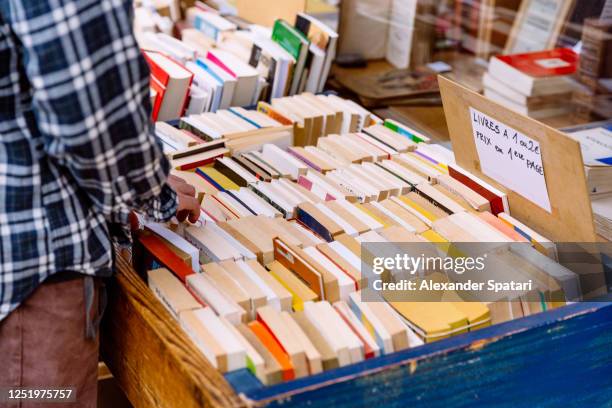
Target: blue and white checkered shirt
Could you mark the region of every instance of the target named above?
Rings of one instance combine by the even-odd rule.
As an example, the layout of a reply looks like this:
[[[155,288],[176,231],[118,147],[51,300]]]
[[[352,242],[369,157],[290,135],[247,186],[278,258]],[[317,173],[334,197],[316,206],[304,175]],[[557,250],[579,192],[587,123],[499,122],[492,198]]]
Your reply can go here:
[[[48,276],[59,271],[72,271],[104,277],[112,272],[111,234],[128,224],[128,215],[133,210],[141,211],[154,220],[168,220],[176,211],[176,195],[165,183],[169,166],[153,134],[150,120],[149,69],[140,53],[132,31],[132,2],[120,0],[0,0],[0,320],[6,317]]]

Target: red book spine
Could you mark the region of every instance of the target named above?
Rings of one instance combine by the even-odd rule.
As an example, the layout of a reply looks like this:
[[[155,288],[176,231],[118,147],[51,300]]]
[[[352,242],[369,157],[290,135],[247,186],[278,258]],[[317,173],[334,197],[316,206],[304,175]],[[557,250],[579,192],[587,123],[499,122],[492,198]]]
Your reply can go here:
[[[143,51],[143,54],[149,66],[150,72],[150,86],[157,94],[152,110],[152,119],[156,121],[164,97],[166,88],[169,80],[169,75],[150,58],[149,55],[153,51]]]
[[[187,170],[191,170],[195,168],[207,165],[213,163],[218,158],[222,157],[223,155],[224,154],[219,154],[219,155],[209,158],[196,161],[186,164],[179,166],[178,170],[187,171]]]
[[[232,214],[237,218],[241,218],[239,214],[237,214],[233,211],[226,205],[214,195],[212,195],[212,198],[220,205]]]
[[[143,54],[149,66],[151,76],[155,77],[159,82],[166,86],[169,80],[169,76],[167,72],[157,65],[149,56],[150,51],[144,51]],[[158,54],[160,53],[155,53]]]
[[[153,120],[156,120],[162,103],[164,94],[170,78],[169,74],[154,62],[148,55],[151,51],[143,51],[143,54],[149,66],[151,79],[150,82],[153,88],[158,94],[154,105],[152,114]],[[165,54],[157,53],[170,60],[174,63],[178,65],[186,71],[191,73],[189,81],[188,91],[186,93],[181,109],[180,116],[182,116],[187,106],[189,99],[189,89],[193,81],[194,75],[188,70],[183,65],[166,55]]]
[[[162,102],[165,95],[166,87],[157,79],[151,74],[150,81],[150,86],[156,93],[155,101],[152,107],[152,120],[156,122]]]
[[[469,188],[487,199],[490,203],[491,208],[491,212],[495,215],[505,211],[504,205],[502,197],[499,196],[484,187],[473,180],[467,176],[457,171],[449,166],[448,168],[450,176],[457,180]]]
[[[208,307],[208,306],[200,297],[197,293],[188,286],[185,285],[185,287],[190,294],[194,297],[194,299],[204,307]]]
[[[139,237],[139,241],[142,245],[157,261],[163,265],[178,277],[183,283],[186,281],[186,277],[194,273],[190,266],[186,265],[181,258],[176,255],[171,249],[167,247],[163,241],[154,235],[143,235]]]
[[[360,333],[353,325],[347,317],[342,313],[336,310],[336,312],[342,319],[350,329],[358,338],[362,344],[364,349],[364,355],[365,359],[369,359],[375,357],[376,357],[374,351]]]

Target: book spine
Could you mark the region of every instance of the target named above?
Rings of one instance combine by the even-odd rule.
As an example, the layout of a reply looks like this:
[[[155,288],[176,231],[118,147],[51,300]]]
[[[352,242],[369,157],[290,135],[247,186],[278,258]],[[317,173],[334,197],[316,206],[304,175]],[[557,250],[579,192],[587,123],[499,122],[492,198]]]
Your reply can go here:
[[[215,160],[214,164],[214,168],[218,170],[221,173],[228,178],[233,182],[240,187],[248,187],[248,182],[237,173],[229,167],[224,163],[219,160]]]
[[[386,121],[385,121],[383,125],[394,132],[399,134],[408,138],[416,143],[426,143],[427,141],[406,129],[399,126],[393,123]]]
[[[220,33],[217,27],[216,27],[207,21],[200,15],[196,15],[195,19],[193,24],[196,29],[204,34],[208,37],[218,41],[219,33]]]
[[[368,332],[375,340],[381,351],[381,354],[384,354],[385,349],[383,340],[372,324],[361,310],[358,304],[354,301],[352,297],[349,297],[349,306],[351,310],[355,315],[362,323]]]
[[[177,167],[177,170],[187,171],[199,167],[208,165],[212,163],[218,158],[223,156],[225,154],[221,153],[220,154],[213,157],[208,158],[195,161],[185,164],[182,165]]]
[[[214,158],[205,159],[186,164],[178,167],[178,171],[179,170],[185,171],[192,170],[195,168],[208,165],[212,163],[217,157],[221,157],[223,155],[218,155],[220,156],[212,157]]]
[[[453,214],[454,212],[441,204],[424,192],[419,189],[419,186],[416,186],[415,191],[418,195],[424,198],[430,202],[432,204],[437,207],[441,209],[445,212],[449,214]]]
[[[263,95],[262,93],[261,99],[268,101],[271,101],[272,97],[273,97],[272,92],[275,88],[276,74],[278,64],[276,60],[272,58],[268,69],[268,75],[267,79],[268,85],[267,89]]]
[[[223,141],[219,141],[218,143],[207,143],[206,145],[195,148],[186,148],[188,150],[180,151],[172,155],[172,159],[177,159],[182,158],[201,153],[225,147]],[[202,141],[199,142],[202,143]]]
[[[319,222],[312,216],[301,208],[297,207],[296,213],[298,221],[313,232],[328,242],[332,242],[334,239],[329,231],[324,225]]]
[[[184,115],[187,108],[190,100],[191,98],[191,87],[193,82],[194,74],[192,73],[183,66],[183,68],[187,71],[191,73],[191,75],[189,79],[189,83],[187,88],[187,92],[185,94],[179,116],[180,117]]]
[[[156,93],[155,100],[152,107],[152,120],[157,121],[158,114],[162,104],[166,89],[165,85],[161,83],[161,82],[151,74],[150,79],[150,86]]]
[[[376,162],[375,165],[397,178],[411,186],[411,191],[413,191],[416,185],[410,181],[402,177],[396,173],[395,173],[389,169],[383,166],[380,163]]]
[[[206,263],[219,262],[221,260],[217,258],[214,253],[210,251],[208,247],[206,247],[203,243],[198,240],[187,231],[185,231],[185,238],[199,250],[200,254],[200,262],[204,264]]]
[[[607,21],[591,18],[587,18],[584,23],[582,38],[582,46],[579,64],[579,80],[593,91],[597,90],[599,78],[612,76],[611,69],[612,65],[609,61],[608,55],[612,48],[612,21],[608,20]]]
[[[235,200],[252,214],[255,215],[257,215],[257,213],[253,210],[237,196],[231,191],[229,190],[224,191]]]
[[[199,129],[191,124],[182,119],[179,122],[179,129],[182,129],[190,132],[194,134],[198,137],[206,141],[213,141],[214,139],[209,135]]]
[[[211,197],[214,200],[222,207],[227,211],[237,218],[240,218],[240,215],[235,212],[223,202],[215,195]],[[227,189],[223,191],[226,193],[228,193]]]
[[[318,296],[320,300],[325,300],[325,290],[322,282],[322,278],[306,264],[284,248],[279,242],[279,239],[274,239],[274,259],[288,269]]]
[[[505,211],[506,211],[503,198],[498,196],[465,175],[449,167],[449,175],[460,182],[465,185],[472,190],[484,197],[489,201],[492,213],[496,215]]]
[[[260,102],[257,106],[257,111],[262,113],[266,115],[275,120],[283,125],[287,126],[295,124],[294,122],[283,115],[279,113],[267,104]]]
[[[314,163],[302,156],[297,152],[296,153],[293,149],[289,149],[288,152],[299,160],[303,162],[310,167],[315,170],[321,173],[324,173],[323,169],[322,169]]]
[[[229,68],[226,64],[213,53],[209,51],[206,56],[206,59],[210,61],[222,69],[234,78],[238,78],[234,71]]]
[[[201,169],[197,167],[196,172],[196,173],[210,183],[213,187],[222,192],[223,192],[227,191],[219,183],[207,174]]]
[[[149,254],[158,262],[176,275],[183,283],[186,281],[186,277],[194,273],[191,267],[185,264],[182,259],[175,254],[171,249],[167,247],[161,239],[152,234],[150,235],[142,235],[137,239],[143,249]]]
[[[272,36],[272,40],[276,42],[292,56],[297,61],[299,59],[301,47],[301,41],[295,41],[295,37],[293,33],[287,28],[282,20],[277,20],[274,25]]]
[[[238,112],[233,108],[231,107],[230,106],[229,110],[231,113],[250,124],[256,127],[257,129],[261,129],[262,127],[261,125]]]
[[[286,210],[275,202],[263,192],[260,190],[254,185],[249,185],[248,188],[249,188],[257,195],[277,210],[281,213],[284,218],[288,218],[288,214]]]
[[[336,200],[336,198],[328,192],[322,188],[313,183],[312,181],[301,175],[299,175],[297,182],[298,184],[314,194],[325,201],[329,201]]]
[[[269,172],[259,164],[257,158],[247,154],[242,154],[241,156],[243,160],[244,160],[249,163],[253,166],[257,168],[266,178],[266,179],[270,180],[272,179],[274,175],[273,174]]]

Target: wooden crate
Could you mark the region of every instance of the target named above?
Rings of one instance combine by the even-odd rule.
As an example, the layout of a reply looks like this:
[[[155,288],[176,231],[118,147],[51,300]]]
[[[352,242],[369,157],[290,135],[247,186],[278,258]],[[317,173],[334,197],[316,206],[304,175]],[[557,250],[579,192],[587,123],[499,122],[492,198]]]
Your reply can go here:
[[[244,371],[233,372],[224,377],[212,367],[182,331],[179,326],[128,263],[124,254],[117,257],[118,272],[109,285],[109,302],[102,329],[101,349],[104,360],[135,407],[230,407],[253,406],[338,407],[412,407],[417,406],[438,407],[511,404],[519,402],[521,406],[608,406],[612,400],[612,302],[579,303],[468,333],[309,377],[270,387],[263,387]]]

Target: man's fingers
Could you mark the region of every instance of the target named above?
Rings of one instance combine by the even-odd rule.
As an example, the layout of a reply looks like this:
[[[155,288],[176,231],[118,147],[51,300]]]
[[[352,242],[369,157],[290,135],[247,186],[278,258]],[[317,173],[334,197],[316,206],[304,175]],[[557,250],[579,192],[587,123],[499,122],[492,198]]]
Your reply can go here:
[[[190,196],[195,197],[196,191],[194,187],[181,178],[173,175],[169,175],[167,180],[169,185],[178,193],[185,194]]]
[[[186,182],[185,180],[177,176],[170,174],[169,174],[167,178],[168,183],[170,184],[174,187],[176,185],[181,184],[185,184]]]
[[[188,219],[194,224],[199,218],[200,214],[200,205],[196,198],[196,190],[192,185],[188,184],[181,178],[173,175],[169,175],[167,181],[171,188],[177,193],[178,201],[178,207],[176,215],[177,219],[182,222]]]
[[[200,207],[198,206],[197,214],[196,212],[191,212],[189,216],[189,220],[191,223],[195,223],[199,220],[200,216]]]
[[[200,213],[200,205],[198,201],[193,197],[189,195],[179,193],[178,195],[179,207],[177,211],[177,217],[181,222],[188,218],[190,222],[195,223],[199,219]]]
[[[189,215],[189,211],[185,210],[180,210],[182,211],[177,211],[176,216],[176,217],[179,222],[184,222],[187,218]]]
[[[186,184],[179,184],[177,187],[177,192],[193,197],[195,197],[196,193],[195,187],[189,184],[185,183]]]

